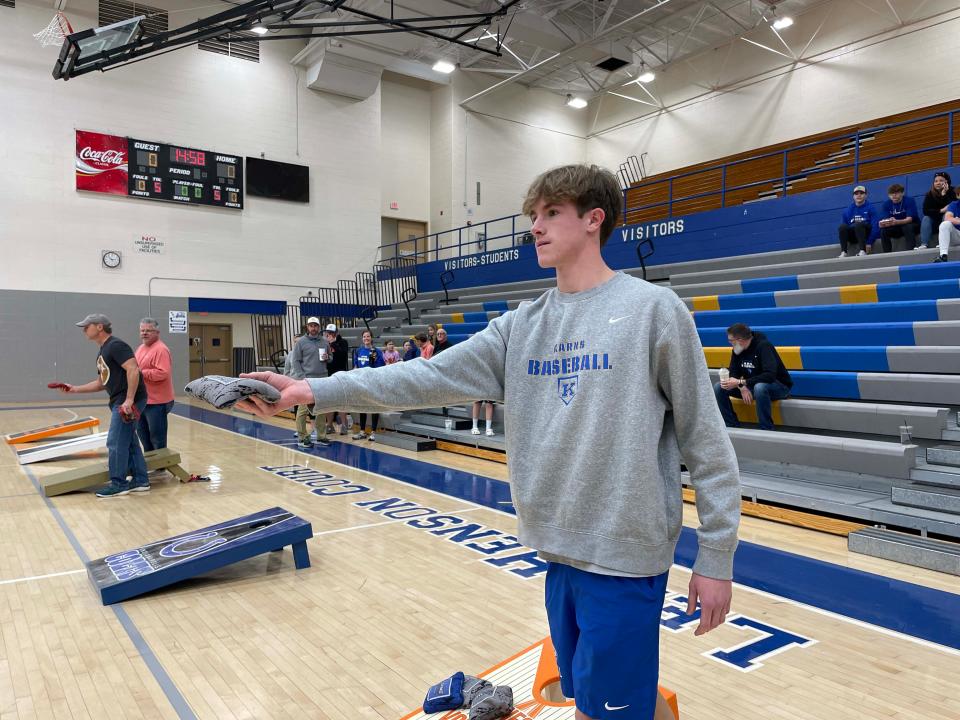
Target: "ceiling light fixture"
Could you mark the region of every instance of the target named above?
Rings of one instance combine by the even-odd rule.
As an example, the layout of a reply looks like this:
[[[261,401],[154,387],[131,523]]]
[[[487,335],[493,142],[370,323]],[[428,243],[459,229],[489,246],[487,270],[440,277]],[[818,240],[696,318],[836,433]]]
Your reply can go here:
[[[772,23],[772,27],[777,30],[781,30],[790,27],[795,22],[790,16],[786,16],[777,19]]]
[[[577,109],[582,109],[587,107],[588,103],[585,99],[567,94],[567,106]]]
[[[250,29],[255,33],[259,35],[264,35],[268,33],[268,29],[261,24],[257,24]]]
[[[431,67],[434,71],[445,74],[450,74],[456,69],[455,65],[449,62],[443,60],[439,60]]]
[[[651,71],[647,70],[637,77],[637,81],[641,83],[649,83],[655,79],[655,74]]]

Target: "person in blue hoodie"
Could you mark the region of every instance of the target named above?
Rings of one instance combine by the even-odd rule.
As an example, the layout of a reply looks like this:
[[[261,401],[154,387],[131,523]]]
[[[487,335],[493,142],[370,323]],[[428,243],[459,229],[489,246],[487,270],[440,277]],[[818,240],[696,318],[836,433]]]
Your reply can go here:
[[[911,197],[904,195],[904,186],[898,183],[893,183],[888,188],[888,200],[881,205],[879,225],[881,232],[881,239],[884,253],[892,252],[893,238],[904,238],[904,250],[912,250],[916,245],[916,240],[919,230],[920,215],[915,200]]]
[[[842,216],[842,224],[838,227],[838,232],[841,251],[839,257],[843,258],[854,253],[854,247],[859,248],[855,255],[866,255],[866,246],[871,236],[876,219],[876,213],[866,202],[867,194],[865,186],[859,185],[854,188],[853,195],[854,201],[844,212]]]
[[[353,353],[353,369],[374,368],[385,366],[383,352],[374,347],[372,341],[372,333],[368,330],[364,330],[361,339],[361,346],[355,349]],[[364,431],[366,425],[367,413],[360,413],[359,420],[359,431],[353,435],[352,439],[356,440],[365,438],[371,441],[375,440],[375,434],[377,430],[380,417],[379,413],[371,413],[371,430],[368,435]]]

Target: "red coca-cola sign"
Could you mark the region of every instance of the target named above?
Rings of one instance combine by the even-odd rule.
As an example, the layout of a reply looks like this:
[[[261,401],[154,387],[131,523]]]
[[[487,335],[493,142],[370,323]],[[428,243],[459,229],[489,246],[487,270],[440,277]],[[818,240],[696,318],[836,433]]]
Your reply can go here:
[[[76,153],[75,164],[76,186],[78,190],[124,195],[128,195],[128,138],[78,130],[76,134]]]

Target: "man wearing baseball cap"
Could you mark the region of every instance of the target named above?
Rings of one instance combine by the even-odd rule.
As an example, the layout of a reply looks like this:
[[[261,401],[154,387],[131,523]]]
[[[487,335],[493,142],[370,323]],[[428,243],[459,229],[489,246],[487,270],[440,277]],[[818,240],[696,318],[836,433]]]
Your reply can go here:
[[[876,224],[877,214],[866,202],[867,194],[865,186],[857,185],[853,191],[853,201],[842,215],[842,222],[838,229],[838,233],[841,249],[840,258],[844,258],[854,254],[861,256],[866,255],[866,246]]]
[[[86,384],[77,386],[69,385],[61,386],[60,391],[68,393],[89,393],[104,390],[108,391],[111,417],[107,440],[109,484],[96,492],[97,498],[109,498],[134,493],[146,492],[150,490],[145,459],[136,433],[137,419],[144,410],[147,402],[147,394],[133,350],[127,343],[113,336],[111,322],[106,315],[96,313],[88,315],[75,325],[82,328],[86,337],[100,347],[96,363],[99,378]],[[128,473],[132,474],[132,482],[127,480]]]
[[[346,340],[340,335],[336,324],[330,323],[325,327],[324,336],[330,346],[330,355],[327,363],[328,375],[332,376],[340,371],[346,371],[350,349]],[[346,410],[341,410],[333,415],[340,415],[337,419],[337,430],[340,435],[346,435],[352,426],[352,420]]]
[[[291,352],[291,376],[298,379],[317,378],[324,378],[328,376],[327,366],[330,350],[328,343],[320,334],[320,320],[316,317],[309,317],[306,323],[307,332],[299,339]],[[307,423],[308,416],[312,416],[310,405],[301,405],[297,407],[296,422],[299,448],[310,449],[312,445]],[[328,447],[329,441],[326,437],[326,423],[324,418],[313,418],[316,430],[317,444]]]

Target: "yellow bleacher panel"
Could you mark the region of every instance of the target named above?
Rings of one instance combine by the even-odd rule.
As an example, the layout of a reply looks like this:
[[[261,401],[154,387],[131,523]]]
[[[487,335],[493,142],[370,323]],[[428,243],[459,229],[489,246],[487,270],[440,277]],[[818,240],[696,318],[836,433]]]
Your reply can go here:
[[[732,349],[728,347],[704,347],[704,353],[707,364],[709,368],[729,367],[731,360]],[[785,346],[776,348],[785,366],[788,370],[803,370],[801,354],[801,348],[798,346]]]
[[[718,310],[720,309],[718,295],[712,295],[710,296],[698,296],[692,298],[694,311],[705,311]]]
[[[451,322],[458,323],[464,323],[464,317],[462,312],[459,313],[452,313],[451,318]]]
[[[758,423],[758,418],[755,402],[748,405],[738,398],[734,397],[731,399],[734,410],[741,423]],[[774,424],[779,426],[783,424],[780,406],[780,401],[772,401],[772,413]]]
[[[865,303],[878,303],[877,285],[875,284],[847,286],[840,287],[840,299],[842,304]]]

